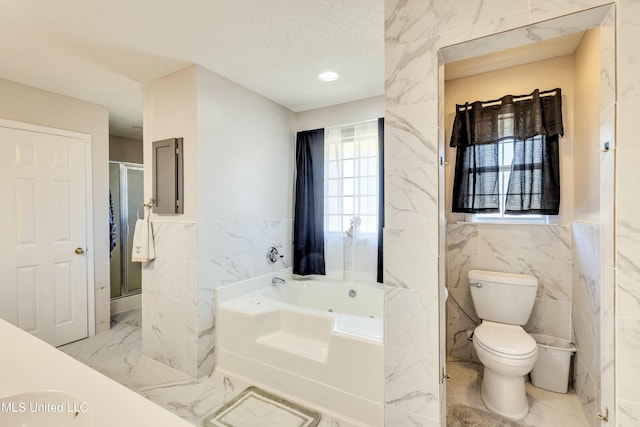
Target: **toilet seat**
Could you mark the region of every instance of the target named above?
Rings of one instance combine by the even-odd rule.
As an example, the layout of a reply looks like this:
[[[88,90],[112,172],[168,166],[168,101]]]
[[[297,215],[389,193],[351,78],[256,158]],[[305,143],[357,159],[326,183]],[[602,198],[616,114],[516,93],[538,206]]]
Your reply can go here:
[[[524,330],[521,326],[504,324],[487,321],[483,321],[483,323],[475,329],[473,339],[475,344],[487,352],[496,356],[511,359],[528,359],[537,355],[537,345],[534,339],[528,334]]]

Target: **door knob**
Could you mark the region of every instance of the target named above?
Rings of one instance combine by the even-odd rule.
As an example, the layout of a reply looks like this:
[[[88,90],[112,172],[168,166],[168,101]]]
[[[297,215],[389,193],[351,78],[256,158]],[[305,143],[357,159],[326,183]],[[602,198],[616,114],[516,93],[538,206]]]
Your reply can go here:
[[[82,254],[85,252],[82,248],[79,247],[74,250],[75,254],[81,255]]]

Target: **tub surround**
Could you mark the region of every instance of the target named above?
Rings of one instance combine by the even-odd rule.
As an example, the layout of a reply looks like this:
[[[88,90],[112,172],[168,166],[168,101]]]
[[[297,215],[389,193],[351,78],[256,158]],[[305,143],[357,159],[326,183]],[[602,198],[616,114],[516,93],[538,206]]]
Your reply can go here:
[[[230,221],[210,222],[201,224],[199,230],[200,254],[199,258],[198,313],[198,375],[205,375],[214,367],[215,331],[215,288],[276,271],[291,265],[291,242],[292,218],[257,221]],[[266,250],[272,246],[277,248],[284,257],[273,265],[266,261]]]
[[[183,427],[191,426],[191,424],[100,373],[92,369],[40,340],[0,319],[0,336],[11,345],[5,345],[0,355],[0,397],[43,390],[59,390],[75,396],[81,402],[85,402],[91,425],[95,427],[157,425]],[[0,414],[0,423],[4,415]]]
[[[287,280],[285,284],[272,285],[271,280],[274,273],[217,289],[216,324],[218,328],[216,350],[216,370],[265,386],[306,401],[326,412],[333,412],[354,422],[369,426],[382,426],[383,415],[382,394],[383,390],[382,365],[383,356],[382,335],[382,291],[377,285],[332,283],[310,280],[292,280],[290,269],[274,274]],[[347,295],[350,290],[356,291],[355,300]]]
[[[277,271],[290,262],[290,241],[291,219],[259,221],[225,221],[206,223],[153,221],[157,260],[142,268],[147,280],[143,294],[143,350],[146,355],[194,377],[199,377],[210,373],[214,365],[213,351],[215,347],[214,321],[215,315],[215,288],[273,271]],[[286,256],[275,264],[266,263],[266,249],[274,245]]]

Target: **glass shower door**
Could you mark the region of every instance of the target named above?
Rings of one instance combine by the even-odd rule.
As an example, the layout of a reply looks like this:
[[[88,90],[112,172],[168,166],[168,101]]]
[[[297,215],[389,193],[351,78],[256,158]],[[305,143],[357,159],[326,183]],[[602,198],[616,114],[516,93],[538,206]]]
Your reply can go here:
[[[117,229],[117,239],[116,246],[111,254],[111,298],[117,298],[139,293],[141,289],[141,264],[131,262],[131,250],[138,209],[143,203],[143,166],[138,164],[115,162],[110,162],[109,168],[110,176],[110,188],[114,207],[114,211]],[[140,207],[140,215],[143,215],[143,209]]]
[[[117,163],[109,163],[109,186],[112,204],[113,204],[113,213],[116,226],[115,247],[111,250],[110,259],[110,294],[111,298],[120,297],[122,285],[122,274],[121,261],[122,257],[120,233],[121,227],[120,216],[120,165]]]

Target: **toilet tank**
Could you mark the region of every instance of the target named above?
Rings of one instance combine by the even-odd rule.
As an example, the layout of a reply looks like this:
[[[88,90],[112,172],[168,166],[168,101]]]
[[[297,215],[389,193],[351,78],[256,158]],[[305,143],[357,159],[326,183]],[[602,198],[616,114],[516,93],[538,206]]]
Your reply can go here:
[[[528,275],[479,270],[470,270],[468,275],[472,300],[478,317],[484,320],[515,325],[525,325],[529,319],[536,297],[538,281],[535,277]]]

